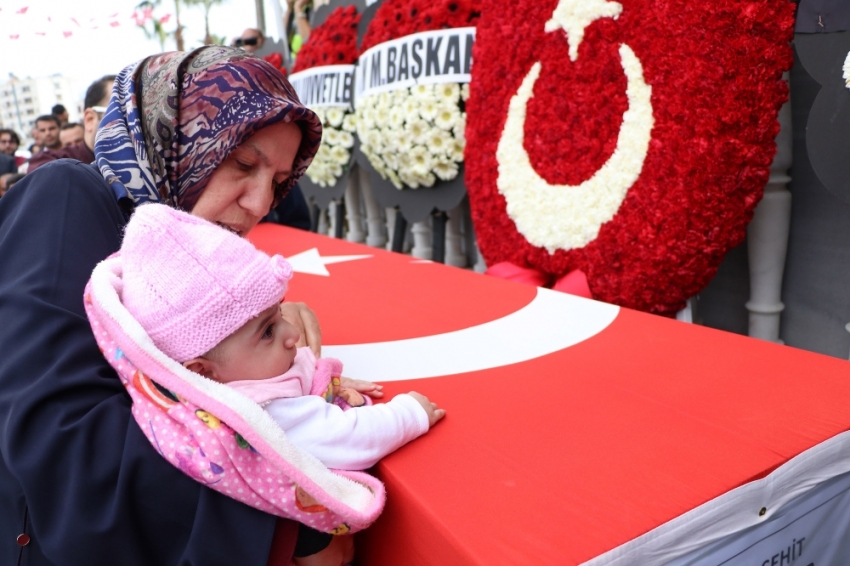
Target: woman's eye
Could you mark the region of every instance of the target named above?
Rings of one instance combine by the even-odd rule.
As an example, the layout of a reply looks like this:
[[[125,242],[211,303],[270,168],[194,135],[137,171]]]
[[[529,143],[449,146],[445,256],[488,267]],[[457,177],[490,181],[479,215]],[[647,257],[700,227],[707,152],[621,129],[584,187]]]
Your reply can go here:
[[[240,169],[244,171],[250,171],[253,167],[251,164],[237,160],[237,164]]]
[[[273,336],[274,324],[269,324],[266,328],[262,336],[262,339],[271,339]]]

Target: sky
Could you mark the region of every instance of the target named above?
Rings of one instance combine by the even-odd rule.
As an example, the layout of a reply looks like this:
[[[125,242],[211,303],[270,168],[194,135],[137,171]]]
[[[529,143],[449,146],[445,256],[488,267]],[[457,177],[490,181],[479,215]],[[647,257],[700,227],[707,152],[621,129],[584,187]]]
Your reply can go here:
[[[5,83],[11,73],[18,77],[39,77],[58,73],[79,82],[82,89],[80,100],[87,85],[103,75],[116,74],[124,67],[146,56],[161,51],[157,39],[146,39],[144,32],[136,26],[131,16],[139,0],[0,0],[0,84]],[[238,37],[245,28],[256,26],[255,0],[224,0],[221,5],[212,7],[210,15],[211,34]],[[181,7],[181,22],[184,26],[185,47],[189,49],[201,45],[204,37],[203,9],[199,7]],[[162,0],[153,13],[159,17],[171,13],[171,19],[165,26],[167,30],[174,30],[174,0]],[[274,35],[272,0],[264,0],[267,26]],[[173,39],[168,39],[165,46],[168,51],[176,49]],[[119,22],[119,26],[111,26],[110,22]],[[26,13],[18,13],[25,6]]]

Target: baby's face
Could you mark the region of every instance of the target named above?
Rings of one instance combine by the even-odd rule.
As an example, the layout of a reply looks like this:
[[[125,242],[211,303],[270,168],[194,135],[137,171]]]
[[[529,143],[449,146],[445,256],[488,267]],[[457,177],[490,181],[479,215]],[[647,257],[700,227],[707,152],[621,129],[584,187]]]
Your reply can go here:
[[[286,372],[293,364],[300,335],[296,328],[281,317],[280,309],[277,304],[261,313],[219,344],[215,351],[216,355],[209,359],[209,370],[205,374],[216,381],[224,383],[241,380],[260,380],[278,376]]]

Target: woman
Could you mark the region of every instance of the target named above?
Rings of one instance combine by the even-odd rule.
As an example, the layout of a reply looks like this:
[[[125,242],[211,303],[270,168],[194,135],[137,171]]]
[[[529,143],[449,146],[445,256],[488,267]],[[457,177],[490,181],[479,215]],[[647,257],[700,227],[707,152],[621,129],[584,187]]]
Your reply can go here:
[[[0,564],[126,565],[217,564],[264,565],[268,562],[277,519],[198,485],[155,454],[130,414],[130,398],[97,348],[83,310],[82,291],[94,265],[118,249],[123,227],[136,204],[163,201],[245,235],[304,172],[320,143],[321,127],[313,112],[303,107],[279,71],[239,50],[208,46],[189,53],[173,53],[152,57],[125,69],[119,76],[95,146],[96,166],[63,159],[46,165],[24,179],[0,203],[0,471]],[[318,326],[310,310],[298,304],[285,306],[286,317],[303,329],[311,346],[319,348]],[[350,557],[350,542],[338,536],[324,551],[310,558],[322,564],[341,564]],[[298,526],[281,521],[275,541],[275,556],[290,556]]]

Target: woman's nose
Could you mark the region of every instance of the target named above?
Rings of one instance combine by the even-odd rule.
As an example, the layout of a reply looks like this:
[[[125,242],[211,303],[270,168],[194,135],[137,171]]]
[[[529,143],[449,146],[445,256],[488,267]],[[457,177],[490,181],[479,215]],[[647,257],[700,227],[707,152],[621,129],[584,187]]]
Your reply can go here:
[[[258,176],[252,180],[251,184],[244,192],[240,201],[241,207],[259,220],[269,213],[274,198],[273,181],[273,177],[266,181],[262,176]]]

